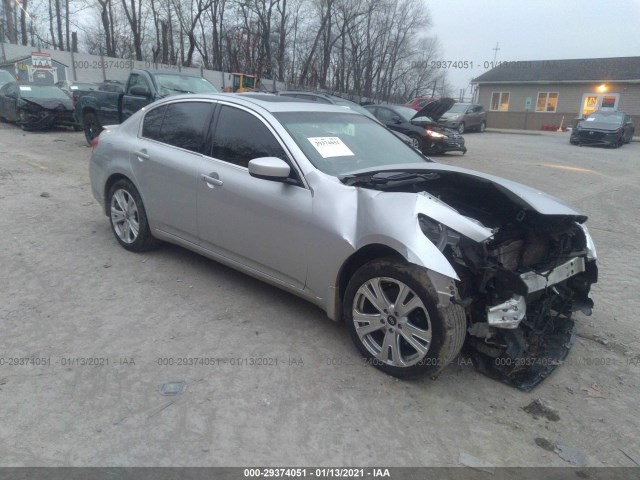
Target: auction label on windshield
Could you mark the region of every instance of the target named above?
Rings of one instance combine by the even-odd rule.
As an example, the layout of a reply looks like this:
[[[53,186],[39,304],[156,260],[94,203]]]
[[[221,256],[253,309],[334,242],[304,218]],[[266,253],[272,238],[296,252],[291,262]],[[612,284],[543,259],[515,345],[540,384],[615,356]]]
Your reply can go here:
[[[354,156],[354,153],[342,141],[339,137],[309,137],[308,139],[314,147],[323,158],[347,156]]]

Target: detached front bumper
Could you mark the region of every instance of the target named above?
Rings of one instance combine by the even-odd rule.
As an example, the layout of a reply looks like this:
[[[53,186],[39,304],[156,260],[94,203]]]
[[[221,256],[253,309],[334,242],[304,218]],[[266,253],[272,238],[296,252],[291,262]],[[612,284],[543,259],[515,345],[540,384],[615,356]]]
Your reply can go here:
[[[432,138],[428,136],[426,140],[428,153],[443,153],[453,151],[459,151],[466,154],[467,149],[465,145],[465,141],[463,137],[459,135],[455,136],[450,136],[443,138]]]
[[[584,145],[605,146],[612,146],[617,145],[622,135],[618,133],[608,133],[604,134],[600,132],[596,132],[592,135],[585,134],[584,132],[578,132],[578,134],[572,135],[570,138],[570,142],[574,144]]]
[[[526,288],[526,295],[534,293],[556,285],[580,274],[587,270],[587,263],[584,257],[576,257],[554,268],[540,273],[531,271],[520,274],[520,280]],[[499,328],[512,329],[518,328],[527,311],[524,295],[514,294],[513,297],[502,303],[488,308],[487,315],[487,320],[490,326]],[[590,310],[593,305],[590,299],[585,301],[586,297],[578,305],[580,310]],[[596,270],[594,261],[591,270]],[[591,274],[598,276],[595,271]]]
[[[18,124],[23,125],[27,128],[32,129],[46,129],[55,126],[72,126],[76,125],[75,113],[71,111],[42,111],[40,112],[26,112],[23,117],[19,119]]]

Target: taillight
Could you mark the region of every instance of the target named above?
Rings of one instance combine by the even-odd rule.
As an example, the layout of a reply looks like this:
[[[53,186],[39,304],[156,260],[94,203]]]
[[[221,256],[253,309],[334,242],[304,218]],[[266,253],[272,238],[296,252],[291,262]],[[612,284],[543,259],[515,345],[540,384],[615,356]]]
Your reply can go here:
[[[98,146],[99,140],[99,136],[95,136],[90,142],[90,145],[92,149],[94,149]]]

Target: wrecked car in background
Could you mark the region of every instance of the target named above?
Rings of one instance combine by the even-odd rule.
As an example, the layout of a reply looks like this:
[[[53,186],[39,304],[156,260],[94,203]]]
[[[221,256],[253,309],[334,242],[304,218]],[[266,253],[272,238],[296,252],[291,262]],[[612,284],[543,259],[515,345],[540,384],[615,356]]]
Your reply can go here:
[[[426,155],[437,154],[442,154],[447,152],[458,151],[465,155],[467,151],[464,138],[457,131],[443,127],[437,123],[442,115],[455,103],[453,99],[443,98],[429,103],[418,112],[408,107],[396,105],[366,105],[365,108],[375,115],[377,119],[390,129],[404,134],[412,139],[413,147],[419,150]]]
[[[525,390],[536,386],[567,356],[574,335],[573,311],[589,313],[593,305],[589,292],[597,277],[596,252],[583,215],[561,201],[532,188],[498,177],[436,163],[409,147],[377,122],[340,106],[280,101],[277,96],[250,97],[230,94],[179,96],[162,100],[140,110],[121,125],[108,128],[97,138],[89,166],[93,194],[110,220],[114,236],[123,248],[136,252],[148,250],[162,240],[181,245],[307,299],[324,309],[330,318],[346,322],[353,341],[368,363],[391,375],[403,378],[437,374],[465,348],[480,371]]]
[[[56,126],[69,126],[76,127],[73,102],[62,90],[55,86],[32,84],[19,84],[15,82],[10,82],[0,87],[0,117],[4,120],[15,123],[25,130],[50,128]]]
[[[635,128],[630,116],[623,112],[607,112],[597,111],[577,123],[576,127],[572,129],[570,137],[570,143],[576,145],[588,145],[605,146],[615,148],[621,147],[624,144],[630,142],[635,132]]]

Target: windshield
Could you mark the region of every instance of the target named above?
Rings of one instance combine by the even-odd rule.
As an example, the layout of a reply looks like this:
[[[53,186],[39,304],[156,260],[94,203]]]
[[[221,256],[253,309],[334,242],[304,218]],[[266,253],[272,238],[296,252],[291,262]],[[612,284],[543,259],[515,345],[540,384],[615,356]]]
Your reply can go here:
[[[8,72],[1,70],[0,71],[0,85],[11,82],[15,81],[12,75]]]
[[[457,103],[452,106],[447,112],[448,113],[465,113],[469,106],[468,104]]]
[[[64,92],[57,87],[53,86],[27,85],[20,85],[20,96],[24,98],[53,99],[63,99],[67,100],[70,98]]]
[[[217,93],[218,91],[209,81],[201,77],[195,77],[183,75],[169,74],[157,74],[155,77],[159,85],[162,94],[185,93]]]
[[[323,172],[335,176],[361,169],[392,166],[401,164],[429,162],[426,158],[410,147],[381,125],[364,116],[351,113],[317,112],[282,112],[275,115],[313,165]]]
[[[625,116],[621,113],[606,114],[602,113],[594,113],[590,115],[585,119],[588,122],[593,122],[613,124],[621,124]]]

